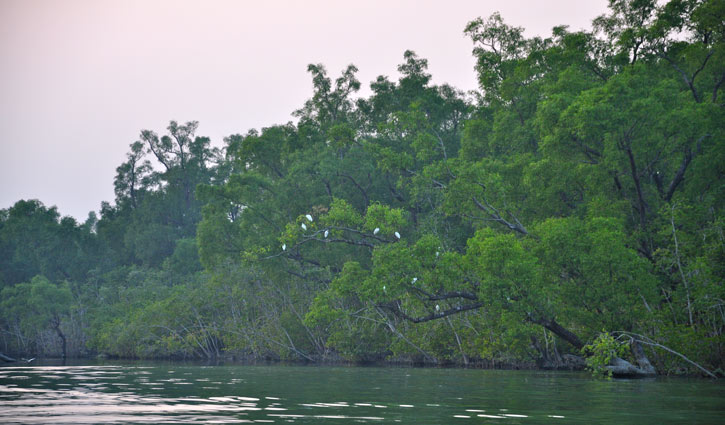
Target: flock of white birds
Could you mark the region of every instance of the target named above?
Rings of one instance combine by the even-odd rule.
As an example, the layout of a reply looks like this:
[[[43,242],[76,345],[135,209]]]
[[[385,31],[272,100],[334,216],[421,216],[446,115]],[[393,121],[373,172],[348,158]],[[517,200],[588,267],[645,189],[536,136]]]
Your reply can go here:
[[[310,214],[306,214],[305,217],[311,224],[314,221],[312,216]],[[308,228],[307,225],[303,222],[300,226],[305,232]],[[377,235],[380,230],[377,226],[373,231],[373,235]],[[401,236],[399,232],[395,231],[394,233],[395,237],[399,240]],[[417,282],[418,278],[413,276],[411,283],[413,285]],[[329,230],[326,229],[324,232],[324,238],[327,238],[329,234]],[[440,307],[437,303],[435,306],[436,313],[440,311]],[[285,252],[287,247],[284,243],[281,248]],[[385,284],[382,288],[384,292],[387,292]],[[440,256],[438,250],[436,253],[436,257]]]

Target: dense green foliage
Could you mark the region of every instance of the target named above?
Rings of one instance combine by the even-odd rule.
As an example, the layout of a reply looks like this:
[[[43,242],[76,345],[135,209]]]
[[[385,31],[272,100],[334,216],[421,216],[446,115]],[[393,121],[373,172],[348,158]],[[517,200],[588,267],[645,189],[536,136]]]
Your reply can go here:
[[[209,138],[195,136],[197,123],[171,123],[163,137],[145,129],[117,171],[115,205],[106,203],[82,225],[35,201],[22,201],[0,213],[1,326],[4,351],[53,354],[60,350],[52,335],[68,338],[71,354],[99,353],[131,357],[214,357],[225,354],[254,358],[299,359],[398,360],[435,363],[460,362],[561,364],[561,354],[596,351],[589,362],[600,368],[611,351],[607,332],[636,332],[713,370],[725,370],[725,215],[725,153],[723,91],[725,76],[725,6],[721,0],[673,0],[659,6],[653,0],[610,0],[610,14],[595,19],[593,33],[554,28],[551,38],[525,38],[522,29],[506,25],[498,14],[470,22],[464,30],[473,42],[480,91],[468,94],[431,82],[426,60],[407,50],[396,81],[380,75],[371,85],[370,97],[355,97],[360,85],[352,64],[334,81],[321,64],[308,66],[315,91],[295,114],[299,121],[226,137],[223,151],[211,148]],[[683,371],[692,366],[662,351],[648,351],[659,371]]]

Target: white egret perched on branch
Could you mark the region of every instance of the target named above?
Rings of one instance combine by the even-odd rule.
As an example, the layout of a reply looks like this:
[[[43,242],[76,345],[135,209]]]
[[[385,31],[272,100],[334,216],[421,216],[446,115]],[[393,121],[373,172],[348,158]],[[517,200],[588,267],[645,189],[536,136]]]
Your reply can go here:
[[[411,284],[415,284],[416,280],[417,282],[417,277],[414,277],[411,282]]]
[[[376,227],[373,232],[374,235],[378,235],[376,234],[378,233],[380,229]]]
[[[307,226],[303,223],[302,222],[301,227],[302,229],[306,231],[307,230]]]
[[[400,239],[401,237],[401,236],[397,231],[395,232],[394,233],[394,234],[397,239]]]
[[[283,244],[282,246],[282,250],[285,251],[286,251],[286,244]]]
[[[324,235],[325,238],[327,238],[329,234],[329,231],[327,230],[325,230]]]
[[[310,214],[306,214],[306,216],[304,217],[306,217],[308,221],[313,222],[313,218]]]

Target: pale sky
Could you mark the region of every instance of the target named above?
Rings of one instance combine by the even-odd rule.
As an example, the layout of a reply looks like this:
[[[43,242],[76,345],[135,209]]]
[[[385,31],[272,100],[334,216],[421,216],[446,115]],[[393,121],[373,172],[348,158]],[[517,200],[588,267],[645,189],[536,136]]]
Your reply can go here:
[[[305,66],[310,63],[323,63],[333,79],[351,62],[359,68],[358,78],[363,84],[362,96],[370,93],[368,86],[379,74],[398,79],[396,68],[408,48],[427,60],[434,84],[447,83],[465,91],[477,88],[471,41],[462,34],[467,21],[499,11],[507,24],[526,28],[526,36],[549,36],[554,25],[569,25],[571,30],[588,29],[592,19],[606,11],[607,0],[361,0],[356,2],[328,0],[283,1],[279,0],[236,1],[214,0],[0,0],[0,208],[8,208],[19,199],[39,199],[47,206],[57,205],[60,213],[84,221],[89,211],[99,211],[101,201],[112,201],[115,170],[143,128],[163,133],[170,120],[201,122],[197,134],[210,137],[214,145],[221,146],[223,137],[293,120],[291,113],[312,96],[312,83]]]

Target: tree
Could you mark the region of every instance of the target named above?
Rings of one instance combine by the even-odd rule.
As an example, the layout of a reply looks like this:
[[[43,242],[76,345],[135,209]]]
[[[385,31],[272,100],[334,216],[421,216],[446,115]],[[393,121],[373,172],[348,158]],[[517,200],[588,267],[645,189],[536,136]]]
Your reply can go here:
[[[46,207],[38,200],[21,200],[0,214],[0,252],[5,253],[0,260],[0,286],[10,286],[24,281],[28,281],[34,276],[40,274],[57,281],[66,279],[79,282],[85,279],[85,274],[89,264],[102,262],[103,250],[98,245],[90,229],[80,225],[71,217],[60,217],[56,207]]]
[[[23,333],[25,337],[35,341],[35,350],[41,353],[51,348],[40,345],[40,334],[49,328],[55,332],[60,340],[61,346],[61,355],[64,360],[67,356],[67,341],[62,325],[70,310],[72,302],[72,296],[69,284],[65,282],[59,285],[55,285],[42,275],[37,275],[29,282],[20,283],[12,287],[5,287],[0,294],[0,302],[3,318],[6,323],[16,324]]]

